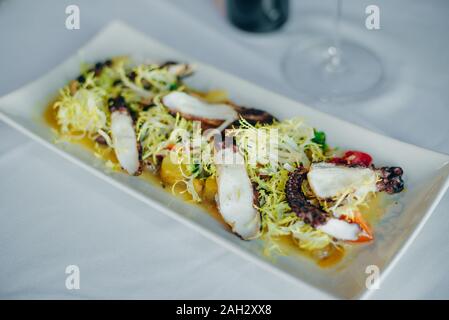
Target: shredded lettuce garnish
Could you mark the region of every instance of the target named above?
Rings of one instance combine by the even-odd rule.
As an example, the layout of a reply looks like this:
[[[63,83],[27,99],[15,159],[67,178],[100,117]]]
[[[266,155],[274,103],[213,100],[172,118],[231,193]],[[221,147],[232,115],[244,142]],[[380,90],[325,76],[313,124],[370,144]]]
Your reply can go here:
[[[95,84],[92,73],[86,77],[85,81],[81,86],[73,95],[68,85],[60,91],[60,99],[54,105],[56,112],[57,122],[60,127],[61,133],[75,137],[82,137],[96,133],[100,130],[107,130],[109,123],[109,113],[106,101],[107,94],[105,90]]]
[[[137,133],[137,138],[142,147],[142,159],[150,161],[155,165],[158,163],[158,156],[165,156],[170,143],[169,138],[176,126],[185,125],[185,122],[181,124],[179,120],[177,121],[176,117],[172,116],[165,107],[159,104],[157,104],[146,111],[140,112],[136,125]]]
[[[138,66],[134,69],[136,74],[135,82],[138,86],[143,88],[145,81],[153,88],[157,91],[161,92],[165,92],[176,89],[178,85],[177,78],[175,74],[168,72],[167,66],[162,68],[158,65],[147,65],[143,64]]]
[[[145,65],[147,64],[141,64],[131,69],[130,74],[134,74],[132,79],[128,76],[123,63],[122,66],[118,71],[121,79],[125,87],[129,89],[128,94],[132,93],[137,96],[149,99],[158,94],[166,93],[179,88],[180,84],[177,76],[169,71],[167,67],[160,66],[155,64]]]
[[[82,72],[79,78],[83,78],[83,81],[72,82],[60,90],[60,95],[55,105],[57,122],[60,127],[60,133],[68,138],[82,138],[86,136],[93,137],[99,135],[104,137],[109,134],[110,116],[108,106],[108,99],[117,96],[121,90],[120,86],[115,85],[116,81],[120,78],[119,72],[123,67],[128,58],[122,57],[116,57],[110,61],[109,65],[103,64],[100,71],[97,75],[93,65],[86,64],[82,66]]]

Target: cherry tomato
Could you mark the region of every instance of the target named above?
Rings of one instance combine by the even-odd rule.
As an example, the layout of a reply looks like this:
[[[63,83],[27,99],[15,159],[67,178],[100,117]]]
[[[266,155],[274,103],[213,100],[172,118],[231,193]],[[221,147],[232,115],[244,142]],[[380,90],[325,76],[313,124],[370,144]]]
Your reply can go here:
[[[350,150],[346,151],[343,157],[336,157],[332,159],[331,160],[332,163],[339,164],[352,165],[356,165],[368,167],[372,162],[372,157],[368,154],[363,152]]]

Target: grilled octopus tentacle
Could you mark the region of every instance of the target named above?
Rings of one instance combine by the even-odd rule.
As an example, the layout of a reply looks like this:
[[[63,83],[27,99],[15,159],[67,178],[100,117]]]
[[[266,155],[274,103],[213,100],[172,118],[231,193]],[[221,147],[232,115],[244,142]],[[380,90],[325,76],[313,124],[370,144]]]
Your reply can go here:
[[[239,115],[242,118],[252,125],[255,125],[256,123],[265,124],[271,124],[278,119],[271,114],[265,111],[259,109],[241,106],[231,102],[228,102],[234,109]],[[240,125],[240,120],[238,119],[231,124],[230,124],[228,128],[238,128]]]
[[[160,68],[167,68],[167,70],[171,73],[175,75],[179,78],[184,78],[189,76],[193,74],[195,68],[192,65],[184,63],[180,63],[175,61],[167,61],[160,65]]]
[[[267,112],[259,109],[243,107],[239,106],[236,111],[238,111],[240,116],[249,122],[250,124],[255,125],[256,123],[267,124],[271,124],[276,120],[277,120],[274,116]]]
[[[109,99],[109,109],[111,113],[111,133],[114,146],[114,150],[118,160],[123,169],[125,169],[130,175],[140,175],[143,169],[142,164],[142,149],[140,144],[137,140],[134,127],[135,125],[131,111],[126,103],[125,99],[121,96]]]
[[[286,185],[285,190],[287,201],[293,212],[306,223],[311,225],[315,227],[325,224],[330,215],[320,208],[308,202],[301,188],[302,183],[307,176],[307,169],[302,166],[290,173]]]

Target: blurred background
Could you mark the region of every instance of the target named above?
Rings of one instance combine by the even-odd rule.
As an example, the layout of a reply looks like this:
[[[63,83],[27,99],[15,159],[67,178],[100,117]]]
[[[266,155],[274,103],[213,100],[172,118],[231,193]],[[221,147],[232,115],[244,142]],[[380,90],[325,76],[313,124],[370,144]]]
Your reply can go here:
[[[249,1],[203,0],[136,0],[130,1],[108,0],[85,1],[47,0],[36,1],[14,0],[0,0],[0,96],[8,93],[37,78],[63,61],[85,43],[111,20],[119,19],[152,37],[194,58],[323,111],[392,137],[440,152],[449,153],[449,64],[447,60],[449,20],[449,0],[343,0],[339,27],[335,23],[337,0],[325,0],[255,1],[252,8]],[[116,190],[63,162],[0,122],[0,176],[5,177],[0,183],[0,297],[72,297],[225,298],[320,298],[326,296],[310,290],[304,291],[244,261],[182,226],[159,214],[155,215],[154,226],[140,226],[138,217],[121,216],[127,212],[148,212],[148,207],[123,195]],[[447,194],[416,241],[373,298],[449,298],[449,255],[447,229],[449,225],[449,197]],[[367,50],[377,61],[359,79],[376,78],[361,94],[347,94],[335,99],[319,92],[323,88],[314,77],[298,86],[287,71],[298,66],[288,60],[289,54],[296,47],[311,48],[315,43],[334,44],[336,28],[343,38]],[[68,293],[63,286],[64,273],[54,273],[74,259],[81,260],[90,282],[79,293]],[[80,30],[68,30],[65,26],[67,6],[73,4],[80,8]],[[380,10],[380,30],[366,29],[366,7],[375,4]],[[108,226],[99,231],[91,222],[93,203],[107,211]],[[56,213],[69,205],[81,213],[78,220],[68,222]],[[77,236],[67,223],[73,223],[91,233],[80,248]],[[46,206],[38,209],[16,195],[34,193]],[[29,225],[27,217],[30,212],[42,215],[43,226]],[[151,233],[151,229],[172,229],[157,239],[146,239],[143,235]],[[59,192],[74,194],[84,199],[83,203],[69,197],[57,199],[51,196]],[[438,256],[425,249],[437,245],[442,247]],[[155,261],[167,267],[164,271],[151,269]],[[348,78],[342,77],[331,84],[343,84]],[[58,178],[45,179],[56,171]],[[26,174],[32,174],[33,182],[31,186]],[[104,254],[95,261],[96,250]],[[6,217],[14,214],[17,219],[11,220]],[[127,231],[134,229],[132,237]],[[224,284],[220,276],[227,277]],[[24,241],[13,240],[23,237]]]

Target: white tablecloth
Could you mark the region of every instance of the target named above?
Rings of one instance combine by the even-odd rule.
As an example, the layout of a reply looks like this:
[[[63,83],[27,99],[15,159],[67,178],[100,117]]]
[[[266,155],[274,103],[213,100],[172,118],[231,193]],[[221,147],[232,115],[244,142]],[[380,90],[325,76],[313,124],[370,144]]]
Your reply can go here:
[[[325,294],[290,283],[255,266],[162,214],[131,198],[26,138],[0,122],[0,298],[296,298],[327,298]],[[326,35],[335,1],[294,1],[290,20],[282,32],[264,35],[254,35],[240,32],[228,24],[216,9],[214,1],[76,1],[81,11],[81,29],[73,32],[65,29],[65,7],[75,1],[5,1],[0,1],[0,96],[16,89],[46,72],[70,55],[110,20],[118,18],[171,46],[194,57],[294,99],[305,100],[301,95],[286,84],[280,72],[280,59],[289,45],[304,38],[301,33]],[[449,2],[444,0],[358,1],[345,2],[343,29],[345,35],[374,49],[385,62],[387,71],[386,87],[367,99],[345,104],[307,102],[322,110],[398,139],[449,154],[449,64],[447,60],[449,20]],[[449,214],[449,195],[446,195],[421,233],[399,263],[372,298],[449,298]],[[381,31],[369,31],[364,28],[364,10],[367,4],[379,4],[381,11]],[[80,290],[67,290],[65,286],[65,267],[72,264],[79,266],[81,274]]]

